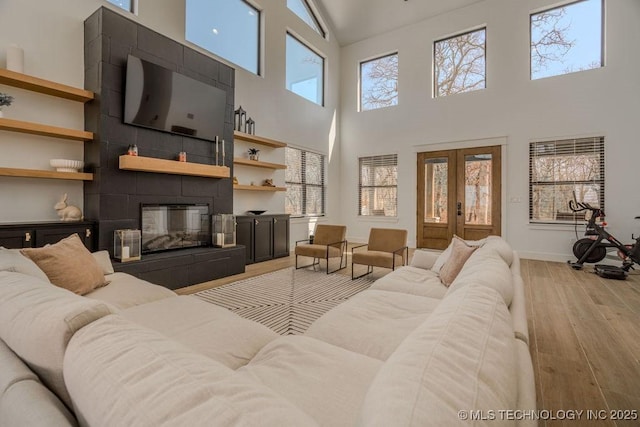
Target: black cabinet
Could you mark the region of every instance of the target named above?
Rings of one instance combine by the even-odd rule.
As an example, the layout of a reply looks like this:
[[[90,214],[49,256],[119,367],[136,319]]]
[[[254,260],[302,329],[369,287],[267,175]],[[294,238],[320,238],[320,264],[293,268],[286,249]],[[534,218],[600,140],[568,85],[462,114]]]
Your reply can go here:
[[[254,224],[253,226],[254,218],[252,217],[242,217],[238,216],[236,219],[236,243],[239,245],[244,245],[246,254],[245,264],[251,264],[255,262],[254,259],[253,243],[254,239]]]
[[[95,244],[96,226],[95,222],[89,221],[82,221],[80,222],[54,222],[22,223],[0,224],[0,245],[9,248],[17,248],[40,247],[58,242],[60,240],[72,234],[77,233],[87,248],[91,251],[95,251]]]
[[[254,219],[254,262],[260,262],[273,259],[273,218],[269,217],[265,217],[263,218],[258,218]]]
[[[288,215],[282,215],[273,217],[273,254],[274,258],[284,257],[289,256],[289,235],[290,221]]]
[[[246,264],[264,261],[280,257],[289,256],[289,215],[280,214],[282,215],[236,216],[236,240],[238,244],[246,246]]]

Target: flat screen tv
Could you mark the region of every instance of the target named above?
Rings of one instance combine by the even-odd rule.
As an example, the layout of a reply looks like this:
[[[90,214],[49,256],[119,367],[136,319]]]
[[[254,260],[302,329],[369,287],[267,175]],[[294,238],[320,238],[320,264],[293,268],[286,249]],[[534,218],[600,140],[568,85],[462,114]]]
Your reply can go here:
[[[124,114],[124,122],[131,124],[206,140],[214,140],[217,135],[222,140],[226,103],[226,92],[220,89],[129,54],[127,63]]]

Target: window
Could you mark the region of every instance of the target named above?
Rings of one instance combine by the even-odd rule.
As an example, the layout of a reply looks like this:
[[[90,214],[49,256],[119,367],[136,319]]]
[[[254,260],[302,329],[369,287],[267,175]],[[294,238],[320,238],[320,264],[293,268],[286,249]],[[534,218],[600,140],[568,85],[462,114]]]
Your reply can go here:
[[[531,80],[602,67],[603,63],[603,0],[583,0],[530,15],[531,75]]]
[[[107,0],[108,2],[117,6],[123,9],[133,13],[134,11],[134,4],[135,0]]]
[[[317,104],[323,105],[324,83],[324,59],[287,32],[286,39],[286,85],[287,89]]]
[[[434,74],[435,96],[439,97],[482,89],[486,88],[486,28],[472,31],[445,39],[434,42],[434,64],[435,70]]]
[[[389,55],[360,63],[360,111],[364,111],[396,105],[398,104],[398,53]]]
[[[533,222],[544,222],[573,221],[574,217],[568,206],[569,202],[575,197],[578,202],[586,202],[594,206],[604,209],[604,137],[599,137],[540,142],[530,143],[529,194],[529,219]]]
[[[325,214],[325,156],[321,154],[294,148],[285,147],[286,166],[285,179],[287,188],[285,206],[285,212],[293,216],[321,216]]]
[[[397,154],[392,155],[386,155],[366,157],[359,158],[359,199],[358,214],[361,216],[378,216],[397,217]]]
[[[186,40],[195,44],[255,74],[259,74],[260,28],[260,11],[243,0],[186,0]]]
[[[326,33],[323,29],[316,15],[311,8],[307,0],[287,0],[287,7],[318,33],[323,37],[326,37]]]

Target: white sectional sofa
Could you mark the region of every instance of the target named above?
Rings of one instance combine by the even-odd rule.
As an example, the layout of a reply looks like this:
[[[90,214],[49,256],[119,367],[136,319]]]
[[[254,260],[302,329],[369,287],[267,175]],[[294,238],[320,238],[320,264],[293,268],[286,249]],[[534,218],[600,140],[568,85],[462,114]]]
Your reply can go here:
[[[472,254],[449,289],[439,281],[437,268],[447,256],[417,250],[411,266],[403,267],[376,281],[372,287],[321,316],[303,336],[280,336],[265,327],[191,296],[178,296],[169,290],[111,270],[102,262],[110,284],[82,297],[52,285],[13,251],[0,250],[0,301],[0,425],[5,426],[230,426],[390,426],[535,425],[534,421],[516,419],[518,412],[535,410],[535,395],[522,284],[517,256],[501,238],[489,238]],[[469,422],[459,415],[459,411],[473,411],[484,419]]]

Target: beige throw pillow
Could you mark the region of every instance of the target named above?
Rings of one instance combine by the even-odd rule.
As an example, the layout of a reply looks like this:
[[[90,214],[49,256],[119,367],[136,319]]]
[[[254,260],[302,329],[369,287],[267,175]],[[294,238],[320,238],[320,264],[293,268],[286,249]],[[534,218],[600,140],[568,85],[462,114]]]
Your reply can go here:
[[[470,246],[466,244],[466,242],[457,236],[454,236],[451,247],[451,254],[448,259],[442,267],[440,271],[440,279],[443,284],[448,287],[451,285],[463,267],[465,263],[477,248],[477,246]]]
[[[21,253],[36,263],[41,270],[46,274],[49,280],[53,284],[71,291],[77,294],[82,295],[107,284],[101,267],[82,242],[76,233],[54,244],[41,248],[35,248],[21,249]]]

